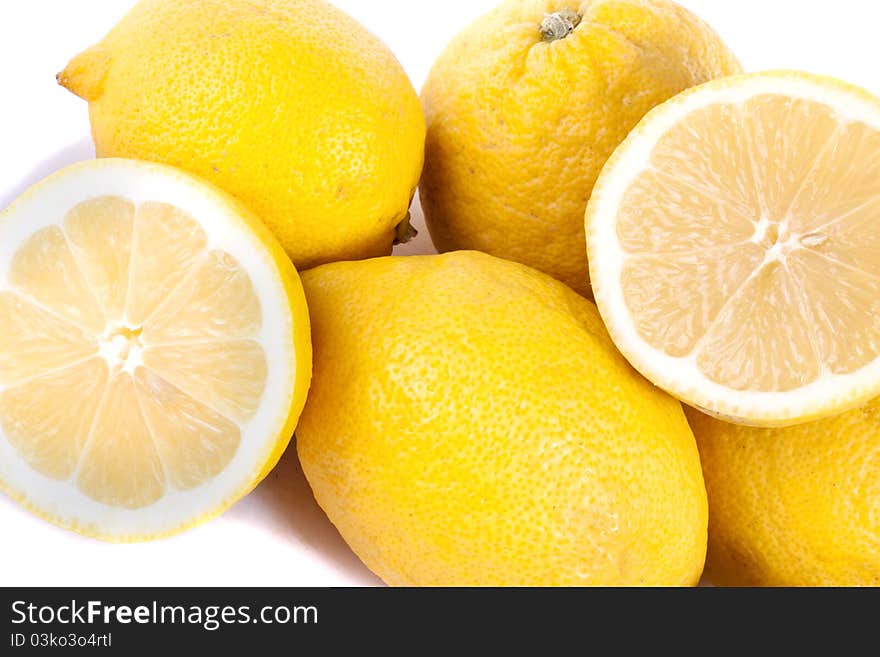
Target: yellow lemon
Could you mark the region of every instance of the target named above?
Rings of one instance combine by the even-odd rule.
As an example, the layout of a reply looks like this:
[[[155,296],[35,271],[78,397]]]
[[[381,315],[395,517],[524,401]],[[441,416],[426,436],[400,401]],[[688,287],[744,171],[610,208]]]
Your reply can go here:
[[[508,0],[458,35],[437,61],[421,94],[428,126],[425,169],[420,195],[432,239],[439,250],[474,249],[528,264],[564,282],[582,294],[590,294],[584,238],[583,215],[595,180],[609,156],[647,111],[686,88],[722,76],[741,72],[738,62],[712,30],[692,14],[669,0]]]
[[[391,585],[692,585],[701,577],[706,546],[707,502],[695,443],[679,404],[637,375],[613,347],[594,305],[543,273],[478,252],[459,252],[438,256],[391,258],[326,265],[302,275],[314,327],[315,369],[313,385],[296,436],[302,466],[320,505],[365,564]]]
[[[308,316],[299,276],[263,224],[229,196],[175,169],[151,163],[106,159],[74,165],[39,183],[0,215],[0,459],[0,489],[46,520],[87,535],[114,541],[144,540],[176,533],[219,514],[247,493],[271,470],[285,449],[306,398],[311,365]]]
[[[350,17],[321,0],[142,0],[101,42],[73,59],[59,77],[60,83],[88,101],[97,155],[148,160],[176,166],[205,178],[235,196],[266,222],[298,268],[304,268],[325,262],[390,254],[394,241],[409,237],[408,206],[421,173],[425,127],[417,97],[401,66],[386,46]]]
[[[585,220],[595,300],[619,349],[645,376],[686,403],[733,421],[760,426],[785,426],[829,416],[859,406],[880,394],[880,232],[876,227],[880,204],[880,100],[861,90],[832,79],[795,72],[771,72],[723,79],[686,92],[652,111],[619,148],[598,180]]]
[[[728,424],[689,409],[688,415],[700,448],[710,505],[707,575],[714,584],[738,586],[880,586],[880,400],[834,418],[782,429],[762,429]]]

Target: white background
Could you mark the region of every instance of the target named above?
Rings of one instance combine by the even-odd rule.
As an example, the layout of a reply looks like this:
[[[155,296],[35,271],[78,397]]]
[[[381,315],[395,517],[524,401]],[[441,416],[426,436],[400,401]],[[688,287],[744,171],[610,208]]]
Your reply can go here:
[[[178,537],[151,544],[116,546],[91,541],[55,528],[27,514],[0,493],[0,585],[374,585],[380,583],[349,550],[313,500],[291,449],[274,472],[254,493],[218,520]],[[56,85],[54,77],[71,56],[98,40],[135,2],[128,0],[21,0],[0,2],[0,211],[29,184],[62,165],[92,156],[85,103]],[[874,0],[682,0],[683,4],[711,23],[750,71],[778,68],[794,68],[841,77],[880,94],[880,5]],[[335,4],[352,14],[386,42],[400,59],[418,89],[435,59],[458,30],[496,4],[496,0],[335,0]],[[430,247],[423,237],[406,251],[427,251]]]

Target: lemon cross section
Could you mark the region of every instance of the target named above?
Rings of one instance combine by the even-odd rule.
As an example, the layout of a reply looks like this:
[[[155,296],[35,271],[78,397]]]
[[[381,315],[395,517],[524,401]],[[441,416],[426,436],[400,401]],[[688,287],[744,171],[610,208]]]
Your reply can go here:
[[[215,189],[167,167],[119,160],[102,160],[75,166],[41,183],[0,217],[0,235],[8,236],[0,260],[5,276],[0,295],[0,454],[0,485],[27,506],[56,523],[101,538],[129,541],[172,533],[220,512],[253,487],[280,457],[304,401],[310,366],[307,316],[297,273],[257,220]]]
[[[680,95],[649,114],[620,148],[603,173],[586,215],[587,242],[597,303],[619,348],[645,376],[686,402],[730,420],[755,425],[790,425],[844,411],[880,394],[880,191],[880,99],[832,79],[792,72],[773,72],[719,80]]]

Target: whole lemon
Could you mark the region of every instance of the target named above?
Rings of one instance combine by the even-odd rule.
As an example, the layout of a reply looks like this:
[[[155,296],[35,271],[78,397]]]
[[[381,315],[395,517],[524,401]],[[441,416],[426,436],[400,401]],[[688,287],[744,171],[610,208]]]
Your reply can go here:
[[[58,78],[60,83],[89,102],[92,131],[98,155],[155,161],[183,168],[213,182],[245,203],[270,227],[296,265],[302,269],[324,262],[389,254],[395,241],[409,235],[408,208],[422,169],[425,126],[417,96],[400,65],[385,45],[349,16],[322,0],[142,0],[100,43],[74,58]]]
[[[438,250],[475,249],[530,265],[563,281],[582,294],[590,294],[583,217],[594,184],[606,160],[648,110],[689,87],[719,77],[740,72],[740,65],[714,32],[692,14],[669,0],[508,0],[459,34],[436,62],[421,95],[428,126],[425,169],[420,195],[430,233]]]
[[[360,262],[325,265],[304,274],[315,348],[313,385],[296,436],[302,467],[322,508],[360,558],[390,585],[691,585],[700,578],[705,556],[707,504],[696,446],[679,403],[638,376],[613,347],[594,305],[540,272],[481,253],[460,252],[437,256],[383,258]]]
[[[689,409],[687,413],[700,448],[710,503],[708,577],[714,584],[736,586],[880,586],[880,399],[865,406],[837,417],[783,429],[759,429],[725,423]]]

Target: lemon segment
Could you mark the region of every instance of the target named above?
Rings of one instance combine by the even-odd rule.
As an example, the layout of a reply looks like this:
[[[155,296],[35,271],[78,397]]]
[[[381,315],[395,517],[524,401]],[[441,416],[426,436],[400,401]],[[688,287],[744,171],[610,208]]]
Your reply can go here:
[[[70,365],[95,353],[98,347],[96,338],[74,325],[24,299],[20,295],[6,291],[0,291],[0,337],[0,386],[7,386]]]
[[[41,305],[92,333],[100,332],[106,321],[74,258],[65,236],[60,227],[54,226],[37,231],[17,252],[11,265],[8,276],[12,287]]]
[[[131,201],[118,197],[100,197],[77,205],[67,213],[64,223],[64,232],[78,264],[96,298],[100,303],[106,317],[118,318],[123,315],[129,284],[130,261],[135,208]]]
[[[268,368],[265,352],[259,344],[250,340],[228,342],[200,343],[186,345],[149,348],[142,353],[144,365],[230,418],[242,422],[249,420],[256,412],[261,401]]]
[[[133,325],[143,324],[166,296],[180,285],[206,247],[207,238],[200,225],[177,208],[165,204],[147,203],[138,212],[132,247],[131,278],[126,308],[126,320]]]
[[[135,386],[142,413],[149,427],[164,466],[169,482],[176,488],[183,490],[192,489],[222,472],[234,456],[241,439],[241,431],[236,424],[181,391],[147,368],[140,368],[135,375]]]
[[[36,186],[0,216],[0,308],[6,320],[0,327],[0,487],[43,517],[69,528],[108,540],[139,540],[173,533],[220,513],[249,490],[271,469],[286,445],[305,398],[311,361],[305,301],[296,271],[260,222],[224,194],[185,174],[163,166],[122,160],[104,160],[72,166]]]
[[[109,382],[89,439],[89,444],[76,476],[76,485],[85,495],[98,502],[113,507],[136,509],[151,505],[163,496],[166,486],[161,460],[138,403],[132,378],[126,373],[119,373]]]
[[[246,271],[227,252],[213,251],[204,256],[194,268],[192,275],[182,282],[163,304],[162,312],[154,314],[144,325],[143,334],[144,342],[150,344],[176,344],[193,341],[233,339],[256,335],[261,327],[261,313],[258,299]],[[218,316],[216,310],[218,306],[227,309],[223,316]]]
[[[7,388],[0,395],[0,427],[8,440],[35,471],[54,479],[65,479],[71,476],[80,460],[109,377],[108,367],[103,359],[93,357],[75,365],[39,376],[25,383]]]
[[[775,72],[720,80],[680,95],[650,113],[618,150],[603,173],[586,214],[587,241],[597,303],[619,348],[645,376],[686,402],[732,420],[759,425],[793,424],[850,408],[880,393],[880,239],[872,226],[880,216],[880,100],[834,80],[790,72]]]

